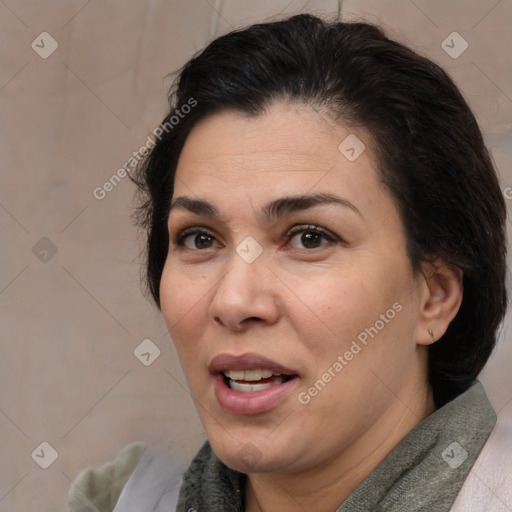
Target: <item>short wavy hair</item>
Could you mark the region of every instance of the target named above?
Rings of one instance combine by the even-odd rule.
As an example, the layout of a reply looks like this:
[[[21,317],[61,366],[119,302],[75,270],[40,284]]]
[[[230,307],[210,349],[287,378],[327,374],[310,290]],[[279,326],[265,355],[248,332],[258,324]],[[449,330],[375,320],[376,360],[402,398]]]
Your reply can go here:
[[[464,291],[461,307],[443,337],[429,347],[429,377],[437,406],[444,404],[474,380],[487,361],[496,343],[497,331],[506,311],[506,208],[492,161],[475,118],[453,81],[439,66],[405,46],[386,37],[382,29],[369,23],[329,21],[310,15],[300,14],[283,20],[257,24],[231,32],[214,40],[182,67],[169,92],[169,112],[162,122],[158,141],[131,176],[139,188],[141,202],[135,219],[147,232],[146,260],[145,264],[148,289],[158,309],[160,281],[169,246],[167,223],[177,163],[187,136],[198,121],[219,111],[232,110],[254,117],[262,114],[274,101],[289,100],[310,106],[349,126],[364,128],[373,141],[382,182],[387,186],[399,209],[406,234],[408,254],[414,270],[419,271],[422,262],[437,257],[462,270]],[[182,108],[193,101],[194,108]]]

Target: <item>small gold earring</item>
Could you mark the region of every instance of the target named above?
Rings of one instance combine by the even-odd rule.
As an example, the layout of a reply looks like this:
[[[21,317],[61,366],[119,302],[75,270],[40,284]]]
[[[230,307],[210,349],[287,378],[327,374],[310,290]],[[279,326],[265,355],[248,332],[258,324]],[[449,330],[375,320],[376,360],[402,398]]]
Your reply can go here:
[[[431,328],[428,328],[428,332],[431,337],[433,342],[435,342],[436,341],[434,337],[434,334]]]

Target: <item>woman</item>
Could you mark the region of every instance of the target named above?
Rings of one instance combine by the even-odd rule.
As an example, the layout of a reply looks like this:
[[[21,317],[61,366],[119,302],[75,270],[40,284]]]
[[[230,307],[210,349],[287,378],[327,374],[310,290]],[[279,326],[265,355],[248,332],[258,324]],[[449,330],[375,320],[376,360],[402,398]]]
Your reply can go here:
[[[220,37],[185,65],[170,96],[171,110],[158,132],[158,140],[135,178],[144,199],[138,219],[147,230],[147,278],[152,298],[161,310],[179,356],[208,439],[179,481],[170,463],[137,443],[127,448],[116,462],[99,472],[86,471],[75,486],[95,501],[94,487],[109,497],[108,510],[166,510],[177,493],[177,511],[279,511],[450,510],[497,419],[477,376],[488,359],[506,309],[505,270],[505,206],[491,160],[474,117],[455,85],[437,65],[384,36],[380,29],[364,23],[330,23],[306,14],[278,22],[256,25]],[[143,504],[133,505],[137,489],[148,493]],[[77,491],[73,491],[71,510],[79,510]],[[114,490],[107,473],[120,475]]]

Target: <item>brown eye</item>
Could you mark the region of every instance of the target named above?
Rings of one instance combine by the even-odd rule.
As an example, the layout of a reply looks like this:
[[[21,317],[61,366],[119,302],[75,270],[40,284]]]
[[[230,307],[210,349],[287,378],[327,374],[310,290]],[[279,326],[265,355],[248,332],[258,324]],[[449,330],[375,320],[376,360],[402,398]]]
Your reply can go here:
[[[320,246],[323,238],[319,233],[310,232],[306,232],[301,235],[301,242],[305,248],[315,248]]]
[[[298,249],[314,249],[335,241],[333,237],[318,228],[310,227],[305,227],[297,229],[290,235],[290,247]]]
[[[178,239],[178,245],[184,246],[186,248],[192,250],[200,250],[209,249],[213,247],[217,247],[219,245],[217,241],[214,236],[204,231],[195,230],[193,231],[188,231],[180,235]]]

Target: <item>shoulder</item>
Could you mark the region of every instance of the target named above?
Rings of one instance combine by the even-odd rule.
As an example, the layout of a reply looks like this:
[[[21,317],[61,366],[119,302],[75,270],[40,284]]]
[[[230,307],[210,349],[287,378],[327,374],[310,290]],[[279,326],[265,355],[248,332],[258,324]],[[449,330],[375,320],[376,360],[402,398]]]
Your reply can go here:
[[[70,512],[111,512],[114,508],[124,487],[140,460],[147,447],[144,443],[136,441],[125,446],[119,453],[115,459],[99,467],[89,467],[83,470],[75,479],[68,493],[68,503]]]
[[[494,512],[507,512],[512,510],[512,418],[509,414],[509,418],[502,418],[498,417],[498,421],[471,470],[450,512],[482,512],[490,510]]]

